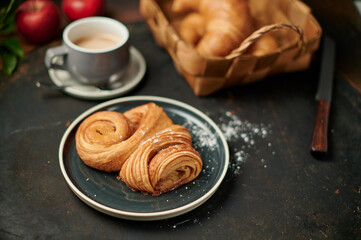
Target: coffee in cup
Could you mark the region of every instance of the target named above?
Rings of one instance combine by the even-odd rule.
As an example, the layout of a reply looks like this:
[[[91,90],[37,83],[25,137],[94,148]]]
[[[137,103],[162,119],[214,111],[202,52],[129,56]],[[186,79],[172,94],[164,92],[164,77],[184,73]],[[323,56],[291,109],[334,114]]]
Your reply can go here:
[[[63,33],[63,44],[59,46],[48,49],[45,58],[45,65],[49,68],[66,70],[74,76],[79,82],[94,85],[101,85],[118,80],[124,73],[129,63],[129,32],[125,25],[113,19],[104,17],[88,17],[73,22],[66,27]],[[63,64],[56,63],[52,60],[56,57],[62,57]]]
[[[106,33],[96,33],[98,34],[93,34],[85,36],[73,41],[74,44],[80,47],[88,49],[98,50],[110,48],[115,46],[121,42],[121,38],[112,34]]]

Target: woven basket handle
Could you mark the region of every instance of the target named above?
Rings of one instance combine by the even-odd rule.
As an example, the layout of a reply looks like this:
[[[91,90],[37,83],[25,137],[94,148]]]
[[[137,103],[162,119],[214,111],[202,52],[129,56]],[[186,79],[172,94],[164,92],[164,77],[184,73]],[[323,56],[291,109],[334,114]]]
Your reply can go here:
[[[254,42],[265,34],[269,32],[281,29],[290,29],[294,31],[299,34],[299,38],[300,50],[301,48],[300,54],[302,53],[305,46],[304,35],[303,30],[299,27],[295,25],[286,24],[282,23],[278,23],[276,24],[268,25],[261,28],[254,32],[247,38],[242,42],[240,46],[232,51],[226,58],[230,58],[234,56],[238,56],[242,54],[247,51],[247,50]]]

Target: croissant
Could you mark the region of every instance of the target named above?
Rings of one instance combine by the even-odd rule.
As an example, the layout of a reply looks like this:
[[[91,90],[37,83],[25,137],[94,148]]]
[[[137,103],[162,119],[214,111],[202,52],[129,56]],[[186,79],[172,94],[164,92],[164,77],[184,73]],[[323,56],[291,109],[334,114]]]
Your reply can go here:
[[[124,163],[135,150],[145,141],[156,133],[174,124],[170,118],[169,118],[162,108],[153,103],[149,103],[134,108],[123,113],[112,111],[103,111],[97,112],[85,119],[80,125],[76,133],[76,148],[79,156],[84,163],[90,167],[109,172],[120,171]]]
[[[179,28],[179,34],[184,40],[196,48],[199,53],[206,57],[223,57],[229,54],[243,42],[249,35],[255,31],[255,24],[246,0],[174,0],[172,6],[172,10],[177,13],[184,13],[191,12],[182,21]],[[264,54],[275,50],[278,46],[273,38],[269,37],[264,41],[263,37],[256,42],[265,41],[259,45],[263,47],[259,50],[256,43],[249,52],[258,52],[254,55]]]
[[[191,146],[192,142],[191,136],[189,132],[185,127],[178,125],[173,125],[144,142],[127,160],[124,164],[119,174],[119,178],[123,180],[131,189],[140,191],[145,194],[149,194],[156,196],[174,189],[193,180],[200,174],[202,167],[202,161],[198,152]]]

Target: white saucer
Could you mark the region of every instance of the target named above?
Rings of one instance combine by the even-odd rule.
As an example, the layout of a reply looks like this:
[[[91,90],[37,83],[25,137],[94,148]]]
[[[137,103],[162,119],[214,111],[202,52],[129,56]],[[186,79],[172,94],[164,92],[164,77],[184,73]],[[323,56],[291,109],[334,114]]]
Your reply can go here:
[[[126,94],[137,86],[143,78],[146,70],[146,63],[144,58],[140,52],[134,47],[130,47],[130,63],[128,68],[126,72],[119,81],[113,84],[114,89],[108,90],[102,90],[98,88],[91,86],[74,86],[65,88],[64,92],[74,97],[91,100],[101,100],[108,99]],[[70,84],[75,84],[78,82],[67,71],[54,69],[49,69],[48,72],[50,77],[54,84],[60,86]],[[56,57],[53,61],[62,61],[61,57]],[[119,87],[115,86],[119,85]]]

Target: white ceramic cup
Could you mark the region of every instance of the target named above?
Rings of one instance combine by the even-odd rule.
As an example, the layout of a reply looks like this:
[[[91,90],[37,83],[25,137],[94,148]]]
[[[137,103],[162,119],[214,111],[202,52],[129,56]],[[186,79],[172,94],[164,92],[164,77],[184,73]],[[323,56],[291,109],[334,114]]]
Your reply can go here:
[[[72,22],[64,29],[62,37],[63,41],[62,45],[48,49],[45,56],[45,64],[47,68],[66,70],[74,76],[79,82],[94,85],[103,85],[118,80],[124,73],[129,63],[129,31],[125,25],[113,19],[104,17],[88,17]],[[100,34],[110,34],[118,40],[115,44],[105,48],[97,49],[93,49],[79,46],[75,43],[80,39]],[[59,61],[54,62],[53,59],[58,56],[61,56],[63,60],[61,64]]]

